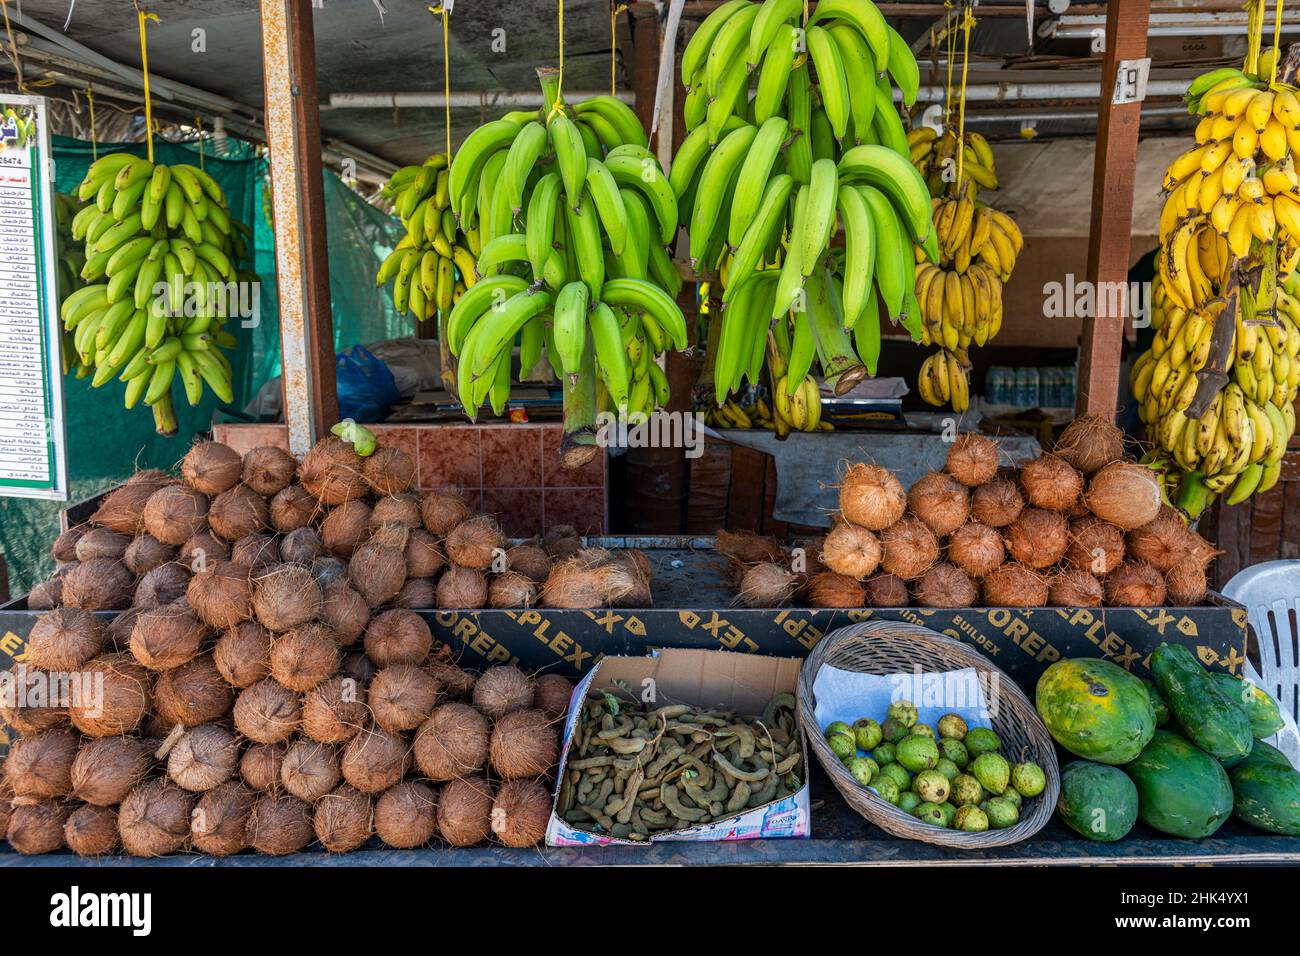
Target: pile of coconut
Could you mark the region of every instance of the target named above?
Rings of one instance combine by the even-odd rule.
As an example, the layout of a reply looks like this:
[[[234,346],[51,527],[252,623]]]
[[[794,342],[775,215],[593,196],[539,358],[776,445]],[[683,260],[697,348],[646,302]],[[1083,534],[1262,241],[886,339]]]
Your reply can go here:
[[[746,534],[719,533],[717,548],[728,558],[738,584],[738,601],[752,607],[774,607],[801,600],[814,607],[983,606],[1191,606],[1204,602],[1207,590],[1206,568],[1219,552],[1188,525],[1181,513],[1163,502],[1160,482],[1152,470],[1126,458],[1122,432],[1107,420],[1093,416],[1078,419],[1065,429],[1053,450],[1017,468],[1002,465],[995,441],[978,433],[963,433],[951,444],[944,469],[924,475],[907,491],[888,469],[861,463],[847,467],[839,489],[839,512],[825,537],[787,553],[774,540]]]
[[[401,450],[382,447],[363,460],[348,443],[329,437],[298,462],[277,448],[258,448],[241,457],[223,444],[198,444],[183,460],[179,481],[159,472],[142,473],[108,496],[89,522],[61,535],[54,548],[62,572],[44,596],[53,607],[35,622],[16,681],[30,690],[5,700],[0,720],[18,732],[0,776],[0,831],[20,853],[48,853],[66,846],[79,854],[292,853],[314,846],[341,853],[372,841],[406,849],[437,841],[460,847],[492,840],[510,847],[534,846],[544,835],[561,724],[573,686],[559,675],[532,676],[506,664],[477,676],[460,668],[411,606],[428,607],[427,595],[458,588],[445,607],[478,607],[490,586],[484,571],[505,543],[493,521],[471,515],[456,498],[410,492],[414,463]],[[68,690],[55,699],[40,696],[53,685]]]

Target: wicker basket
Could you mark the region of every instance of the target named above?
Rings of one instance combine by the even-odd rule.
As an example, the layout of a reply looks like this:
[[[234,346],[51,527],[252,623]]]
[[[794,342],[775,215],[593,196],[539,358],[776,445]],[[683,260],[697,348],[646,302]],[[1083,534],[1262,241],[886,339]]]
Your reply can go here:
[[[877,826],[895,836],[958,849],[977,850],[1012,844],[1030,837],[1047,823],[1055,808],[1059,792],[1059,773],[1053,742],[1030,702],[1016,684],[983,656],[959,642],[924,627],[901,622],[877,621],[846,626],[829,633],[818,642],[802,665],[798,690],[798,712],[809,745],[848,804]],[[882,675],[920,671],[934,673],[972,667],[983,675],[997,674],[999,697],[993,728],[1003,742],[1003,753],[1013,762],[1024,759],[1035,761],[1043,770],[1047,781],[1042,795],[1024,800],[1025,813],[1014,827],[975,833],[952,830],[924,823],[881,798],[857,782],[831,750],[815,717],[816,699],[812,688],[823,664],[852,672]]]

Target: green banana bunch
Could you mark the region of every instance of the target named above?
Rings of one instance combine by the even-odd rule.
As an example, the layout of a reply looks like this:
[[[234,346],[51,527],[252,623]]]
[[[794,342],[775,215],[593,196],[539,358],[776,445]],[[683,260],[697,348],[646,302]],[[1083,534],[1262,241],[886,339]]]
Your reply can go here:
[[[381,196],[391,203],[407,233],[382,263],[376,277],[378,286],[393,280],[393,300],[399,313],[408,313],[418,322],[433,320],[450,309],[477,279],[474,263],[477,252],[477,234],[461,237],[450,205],[449,180],[449,156],[440,153],[429,157],[424,164],[403,167],[397,170],[381,190]]]
[[[800,388],[814,361],[839,395],[876,369],[884,318],[920,340],[923,328],[914,295],[913,244],[920,244],[932,262],[939,259],[926,184],[911,163],[907,135],[893,96],[897,87],[906,107],[915,102],[920,76],[911,50],[870,0],[821,0],[805,23],[802,0],[728,0],[704,19],[683,50],[680,75],[689,92],[684,107],[687,133],[668,175],[688,237],[690,262],[698,275],[720,280],[722,309],[711,314],[710,340],[715,342],[700,388],[722,406],[731,390],[760,376],[770,342],[795,368],[778,391],[790,399]],[[842,231],[843,251],[831,248]]]
[[[93,163],[78,188],[77,199],[86,203],[69,220],[69,237],[84,261],[78,276],[87,284],[62,296],[61,321],[71,341],[78,377],[92,376],[91,387],[102,387],[115,377],[126,384],[124,403],[130,409],[142,401],[151,408],[159,434],[176,434],[177,423],[172,400],[172,382],[178,378],[190,405],[198,405],[205,385],[224,403],[233,401],[231,364],[221,350],[235,347],[236,339],[224,327],[230,311],[230,293],[258,276],[236,268],[247,256],[248,227],[231,217],[221,188],[205,171],[187,164],[159,165],[129,153],[112,153]]]
[[[57,294],[60,301],[83,285],[80,273],[85,264],[84,250],[74,241],[72,233],[72,221],[85,205],[74,196],[56,192],[55,199],[56,233],[55,241],[57,266]],[[64,330],[61,334],[61,360],[63,375],[76,370],[79,377],[85,377],[91,371],[79,365],[71,333]]]
[[[669,400],[667,380],[654,357],[687,344],[685,319],[675,301],[682,283],[666,248],[678,228],[678,207],[671,185],[646,145],[646,136],[634,113],[617,98],[600,95],[571,106],[559,99],[556,72],[538,70],[548,111],[511,113],[474,130],[458,150],[448,172],[449,203],[461,228],[480,242],[474,267],[477,280],[453,306],[446,321],[446,344],[456,360],[456,392],[471,419],[486,399],[498,415],[509,399],[514,343],[519,342],[519,378],[528,375],[545,357],[555,375],[565,382],[565,434],[580,444],[589,441],[598,405],[605,404],[620,412],[651,411]]]

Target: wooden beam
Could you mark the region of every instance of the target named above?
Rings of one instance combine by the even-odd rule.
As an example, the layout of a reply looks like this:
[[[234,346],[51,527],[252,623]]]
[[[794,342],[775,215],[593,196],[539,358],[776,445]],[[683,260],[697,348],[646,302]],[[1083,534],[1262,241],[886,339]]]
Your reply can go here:
[[[1128,310],[1127,290],[1135,172],[1142,103],[1112,103],[1120,63],[1146,57],[1150,0],[1114,0],[1107,6],[1106,47],[1102,73],[1101,98],[1092,187],[1092,212],[1089,242],[1088,279],[1096,293],[1093,314],[1084,318],[1077,404],[1077,413],[1113,416],[1118,406],[1121,352]],[[1123,289],[1119,296],[1104,294],[1107,289]]]
[[[283,401],[291,452],[302,455],[337,421],[338,413],[333,329],[329,285],[314,36],[310,0],[261,0],[266,128],[270,154],[282,362]]]

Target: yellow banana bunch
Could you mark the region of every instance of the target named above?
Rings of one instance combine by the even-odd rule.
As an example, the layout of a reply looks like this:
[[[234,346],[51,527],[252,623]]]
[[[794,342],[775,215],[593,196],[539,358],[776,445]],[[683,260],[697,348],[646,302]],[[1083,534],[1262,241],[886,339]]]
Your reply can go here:
[[[967,366],[959,354],[942,347],[927,357],[922,364],[918,379],[918,388],[924,401],[933,406],[951,405],[954,411],[961,413],[969,409],[969,386]]]
[[[224,325],[231,316],[252,317],[257,275],[237,268],[247,257],[248,227],[232,218],[220,186],[203,170],[188,164],[160,165],[128,153],[111,153],[93,162],[77,191],[77,199],[87,204],[73,214],[68,227],[69,244],[79,244],[80,277],[86,284],[62,295],[61,318],[79,377],[92,376],[91,387],[101,387],[115,377],[126,383],[124,404],[129,409],[142,401],[151,408],[159,434],[175,435],[178,426],[172,402],[172,380],[179,379],[189,405],[199,404],[206,386],[225,404],[233,401],[231,364],[222,351],[237,344]]]
[[[973,196],[983,189],[995,190],[999,188],[993,152],[986,138],[974,131],[966,131],[960,145],[960,163],[958,155],[959,147],[957,132],[950,127],[940,134],[930,127],[918,127],[909,132],[907,138],[911,161],[925,179],[931,195],[937,197]]]

